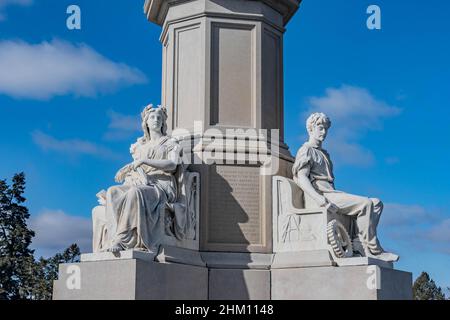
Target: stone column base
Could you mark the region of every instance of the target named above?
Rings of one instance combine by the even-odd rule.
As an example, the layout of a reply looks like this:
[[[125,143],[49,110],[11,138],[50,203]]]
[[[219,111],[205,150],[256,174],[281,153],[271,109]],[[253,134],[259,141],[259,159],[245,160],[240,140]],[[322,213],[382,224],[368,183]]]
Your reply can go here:
[[[124,259],[92,261],[70,264],[61,264],[59,268],[59,279],[54,282],[53,295],[53,300],[206,300],[208,296],[208,268],[174,263],[161,263],[134,256]],[[80,285],[77,289],[75,276],[80,275]]]
[[[271,275],[271,297],[275,300],[412,300],[412,273],[386,268],[374,265],[368,266],[353,266],[302,268],[272,270]]]
[[[280,258],[272,254],[216,253],[199,252],[167,247],[158,254],[141,252],[127,251],[117,256],[107,253],[83,255],[81,263],[67,264],[60,265],[59,278],[54,284],[54,300],[109,300],[113,299],[126,300],[289,300],[333,299],[338,300],[412,300],[412,277],[411,273],[393,269],[373,261],[368,265],[348,265],[344,266],[326,265],[315,256],[310,260],[320,262],[316,267],[302,260],[298,262],[282,257],[287,263],[280,263]],[[363,263],[370,263],[370,261],[355,260],[352,264]]]

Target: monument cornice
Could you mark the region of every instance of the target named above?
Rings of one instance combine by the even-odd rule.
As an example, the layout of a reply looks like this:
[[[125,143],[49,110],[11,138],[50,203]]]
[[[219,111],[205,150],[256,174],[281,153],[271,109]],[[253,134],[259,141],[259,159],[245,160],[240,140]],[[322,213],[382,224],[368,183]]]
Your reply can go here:
[[[172,5],[193,1],[194,0],[145,0],[144,11],[149,21],[159,25],[163,25],[166,16],[169,8]],[[286,25],[298,9],[300,4],[302,0],[247,0],[250,1],[259,1],[267,5],[278,12],[283,16],[283,21],[284,25]]]
[[[170,26],[171,25],[186,21],[194,20],[195,19],[207,17],[212,18],[217,18],[217,19],[234,17],[237,20],[242,19],[240,20],[253,21],[259,21],[263,22],[282,33],[286,32],[286,29],[277,25],[265,17],[253,15],[233,14],[214,13],[206,12],[205,13],[195,14],[178,19],[174,20],[168,21],[164,24],[160,38],[160,41],[164,41]]]

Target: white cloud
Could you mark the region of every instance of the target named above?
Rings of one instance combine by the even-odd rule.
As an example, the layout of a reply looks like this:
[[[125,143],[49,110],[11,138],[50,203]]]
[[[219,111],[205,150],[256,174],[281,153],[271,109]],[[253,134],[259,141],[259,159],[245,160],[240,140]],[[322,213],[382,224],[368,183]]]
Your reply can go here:
[[[450,254],[450,219],[445,219],[438,224],[434,226],[426,233],[425,237],[433,241],[438,242],[445,243],[447,248]]]
[[[141,128],[140,115],[126,115],[110,110],[108,113],[108,117],[110,118],[110,122],[108,126],[108,130],[103,137],[107,140],[120,140],[127,139],[134,133],[142,130]]]
[[[86,155],[95,156],[108,159],[120,159],[121,157],[109,149],[91,142],[77,139],[60,140],[56,138],[44,133],[40,131],[34,131],[32,134],[32,138],[35,144],[39,146],[42,150],[47,151],[52,151],[62,153],[71,156],[82,155]]]
[[[332,159],[335,164],[341,164],[357,166],[362,167],[366,167],[370,166],[375,163],[375,157],[371,151],[361,146],[360,144],[335,137],[330,136],[327,140],[327,145],[332,155]]]
[[[383,226],[389,227],[408,226],[414,226],[420,224],[424,224],[436,221],[436,214],[419,205],[409,205],[394,203],[387,203],[384,207],[383,214],[380,223]]]
[[[373,153],[368,149],[362,146],[359,142],[367,132],[382,129],[382,125],[383,119],[395,116],[401,113],[401,109],[390,105],[376,98],[366,89],[347,85],[344,85],[339,88],[330,88],[326,89],[325,95],[318,97],[309,97],[308,102],[309,107],[304,116],[305,120],[312,112],[323,112],[329,116],[332,122],[332,128],[328,140],[327,145],[337,164],[346,164],[362,166],[369,166],[373,164],[375,160]]]
[[[426,208],[420,205],[410,205],[390,203],[386,204],[381,219],[379,229],[383,231],[387,236],[395,241],[399,241],[406,244],[410,247],[422,250],[427,250],[441,253],[450,254],[450,219],[439,210],[435,208]]]
[[[122,86],[145,83],[147,81],[145,75],[140,71],[125,64],[113,62],[100,54],[85,44],[72,44],[68,42],[59,40],[36,44],[31,44],[21,41],[0,41],[0,94],[5,94],[17,98],[23,98],[45,100],[57,96],[71,94],[75,96],[93,97],[100,93],[110,92]]]
[[[33,2],[33,0],[0,0],[0,22],[6,20],[7,17],[6,16],[5,11],[8,6],[14,6],[12,5],[19,6],[30,6]]]
[[[62,251],[74,243],[78,244],[82,252],[92,252],[92,223],[90,218],[70,215],[61,210],[46,210],[35,216],[32,215],[29,221],[30,228],[35,231],[35,236],[32,243],[32,247],[38,251],[42,255],[49,256]]]
[[[113,129],[117,129],[127,131],[136,131],[141,129],[140,123],[140,119],[138,115],[135,116],[131,115],[126,115],[113,111],[108,112],[108,114],[111,120],[109,126],[109,128]]]

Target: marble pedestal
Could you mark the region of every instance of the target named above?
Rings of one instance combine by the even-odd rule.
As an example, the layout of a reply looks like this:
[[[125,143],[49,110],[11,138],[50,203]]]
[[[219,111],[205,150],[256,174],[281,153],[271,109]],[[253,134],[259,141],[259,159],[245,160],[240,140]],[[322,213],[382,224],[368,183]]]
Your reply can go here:
[[[412,273],[372,265],[368,266],[327,267],[305,268],[295,268],[272,270],[271,275],[271,298],[275,300],[412,300]]]
[[[412,299],[412,277],[410,273],[393,269],[382,262],[374,260],[368,261],[359,260],[344,266],[336,266],[336,263],[321,258],[320,254],[298,259],[286,255],[268,254],[202,252],[166,247],[157,254],[127,251],[116,257],[109,253],[83,255],[81,263],[60,265],[59,278],[54,284],[54,300],[92,300],[96,299],[109,300],[175,300],[179,299],[196,300],[294,300],[313,299],[364,300]],[[78,270],[81,280],[79,289],[69,289],[67,282],[73,275],[74,268]],[[371,265],[357,265],[368,263]]]
[[[291,168],[294,160],[284,141],[284,122],[283,43],[285,28],[298,9],[301,0],[147,0],[144,7],[147,18],[151,22],[161,26],[162,64],[162,81],[161,104],[167,107],[168,113],[167,125],[168,133],[180,141],[191,170],[199,173],[201,178],[200,205],[200,251],[272,253],[272,175],[291,176]],[[261,175],[260,168],[265,162],[268,152],[280,161],[269,174]]]
[[[198,266],[173,263],[155,262],[155,254],[129,251],[124,253],[118,258],[109,253],[83,255],[82,262],[73,264],[60,264],[59,277],[54,283],[53,292],[53,300],[202,300],[208,298],[208,272],[206,268]],[[80,287],[68,289],[67,282],[75,275],[74,268],[80,276]]]

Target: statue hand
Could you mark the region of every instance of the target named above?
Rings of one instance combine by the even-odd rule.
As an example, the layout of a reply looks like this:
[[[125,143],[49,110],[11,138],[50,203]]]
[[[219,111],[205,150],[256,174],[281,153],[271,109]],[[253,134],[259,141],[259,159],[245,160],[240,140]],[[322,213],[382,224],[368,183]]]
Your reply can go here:
[[[316,199],[316,201],[320,208],[321,207],[325,207],[328,203],[327,199],[323,196],[322,196],[318,199]]]
[[[125,176],[130,170],[130,165],[126,165],[118,171],[115,177],[115,181],[118,183],[122,183],[124,180]]]
[[[132,165],[134,170],[135,170],[140,167],[140,166],[144,164],[144,161],[140,160],[135,160],[137,161],[134,161]]]
[[[124,178],[123,176],[125,175],[123,174],[122,170],[119,170],[115,176],[115,182],[119,183],[123,182]]]
[[[338,213],[339,208],[334,204],[330,202],[329,202],[326,207],[329,213],[336,214]]]
[[[325,207],[330,213],[335,214],[338,212],[339,208],[333,203],[329,201],[323,196],[321,196],[317,201],[319,206],[321,207]]]

